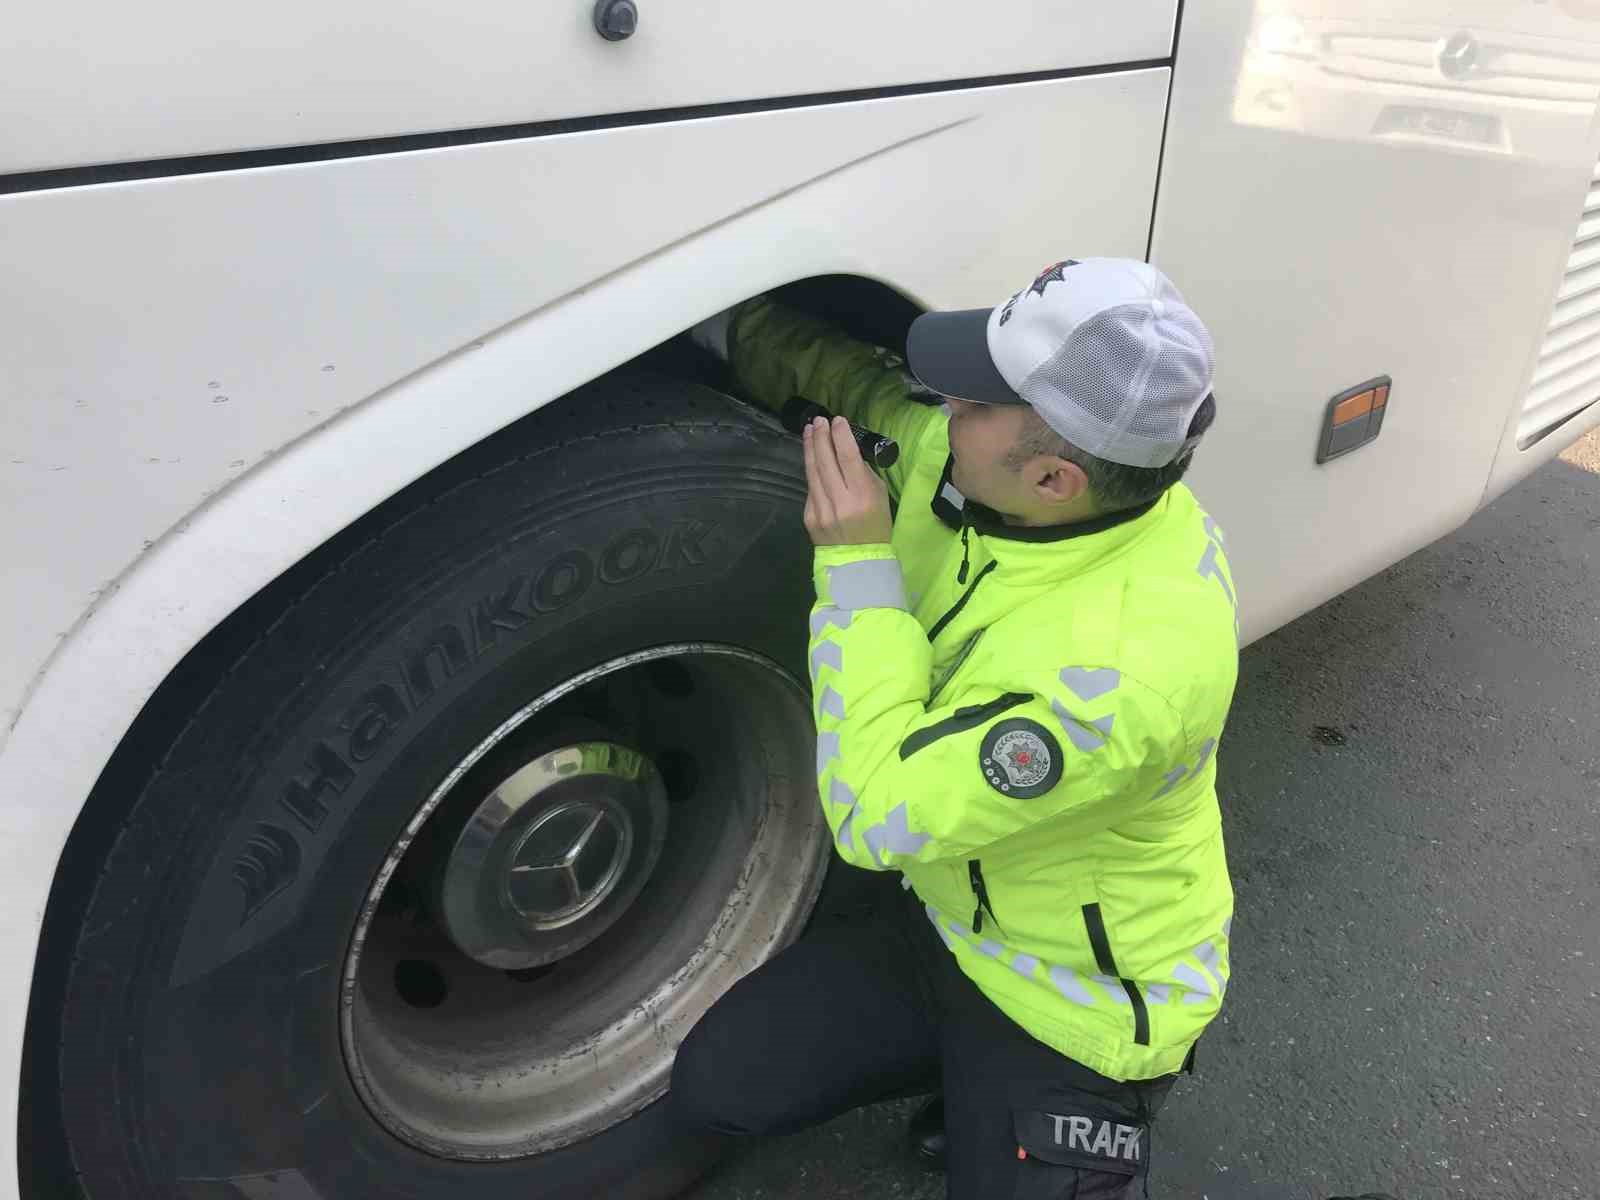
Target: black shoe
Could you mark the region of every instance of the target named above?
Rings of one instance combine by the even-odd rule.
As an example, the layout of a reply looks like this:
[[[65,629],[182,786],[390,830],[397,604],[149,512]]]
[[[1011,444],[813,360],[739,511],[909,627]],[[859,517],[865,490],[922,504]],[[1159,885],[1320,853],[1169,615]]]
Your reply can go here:
[[[920,1160],[931,1169],[943,1170],[946,1165],[947,1142],[945,1128],[943,1094],[935,1093],[913,1115],[908,1126],[910,1145]]]

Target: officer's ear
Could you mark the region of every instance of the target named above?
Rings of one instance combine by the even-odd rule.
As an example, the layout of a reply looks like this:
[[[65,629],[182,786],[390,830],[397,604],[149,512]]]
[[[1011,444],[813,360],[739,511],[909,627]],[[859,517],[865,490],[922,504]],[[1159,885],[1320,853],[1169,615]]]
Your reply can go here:
[[[1048,455],[1041,455],[1028,464],[1025,473],[1037,500],[1047,505],[1058,506],[1069,504],[1087,493],[1089,484],[1086,474],[1080,466],[1068,460]]]

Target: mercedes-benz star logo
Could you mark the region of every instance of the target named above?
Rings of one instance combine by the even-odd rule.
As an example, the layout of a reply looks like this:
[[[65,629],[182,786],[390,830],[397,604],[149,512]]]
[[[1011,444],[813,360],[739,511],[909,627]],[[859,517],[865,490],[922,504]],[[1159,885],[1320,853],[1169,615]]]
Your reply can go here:
[[[574,917],[596,906],[615,884],[627,856],[629,837],[624,822],[607,808],[580,800],[545,813],[533,826],[516,853],[507,884],[512,904],[526,916],[541,921]]]
[[[1479,66],[1480,45],[1470,32],[1462,30],[1453,34],[1443,42],[1439,50],[1437,60],[1440,73],[1450,80],[1463,80],[1473,75]]]

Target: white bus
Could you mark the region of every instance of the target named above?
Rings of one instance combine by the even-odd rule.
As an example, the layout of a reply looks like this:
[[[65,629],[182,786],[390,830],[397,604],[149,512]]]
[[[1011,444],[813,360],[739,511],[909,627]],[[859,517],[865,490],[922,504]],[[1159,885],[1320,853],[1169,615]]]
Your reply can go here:
[[[91,2],[15,7],[0,41],[0,833],[1,1093],[0,1194],[13,1198],[307,1200],[665,1197],[690,1181],[716,1147],[672,1136],[661,1100],[676,1043],[716,994],[798,932],[825,872],[801,657],[808,564],[796,443],[735,398],[682,334],[707,315],[769,290],[892,348],[919,309],[985,306],[1064,255],[1146,256],[1170,274],[1216,335],[1220,417],[1189,478],[1226,530],[1249,641],[1441,536],[1600,421],[1600,5],[1593,0],[986,0],[767,0],[481,0],[471,5],[288,0],[274,6]]]

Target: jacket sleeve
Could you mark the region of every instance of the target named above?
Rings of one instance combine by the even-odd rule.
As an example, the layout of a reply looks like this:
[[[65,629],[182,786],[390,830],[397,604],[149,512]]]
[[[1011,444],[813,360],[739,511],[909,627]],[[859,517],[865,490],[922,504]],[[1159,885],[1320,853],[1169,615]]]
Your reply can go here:
[[[1119,824],[1202,768],[1214,742],[1192,766],[1179,766],[1185,756],[1183,724],[1167,700],[1108,664],[1047,662],[1048,654],[1022,655],[1013,686],[973,688],[935,707],[928,706],[931,650],[923,628],[906,609],[899,563],[888,545],[818,547],[809,655],[816,726],[819,793],[840,856],[869,870],[964,857],[1044,820],[1066,835],[1086,834]]]
[[[941,405],[906,369],[903,359],[884,348],[857,340],[825,322],[761,296],[730,309],[693,330],[696,341],[727,358],[742,394],[775,413],[796,395],[898,441],[901,453],[896,465],[884,474],[892,495],[899,496],[926,433],[946,419]]]

